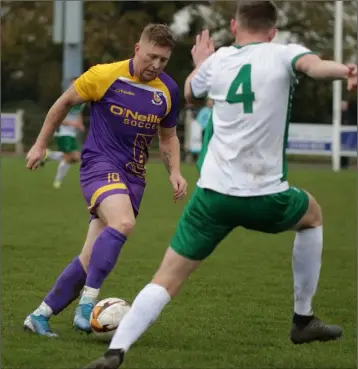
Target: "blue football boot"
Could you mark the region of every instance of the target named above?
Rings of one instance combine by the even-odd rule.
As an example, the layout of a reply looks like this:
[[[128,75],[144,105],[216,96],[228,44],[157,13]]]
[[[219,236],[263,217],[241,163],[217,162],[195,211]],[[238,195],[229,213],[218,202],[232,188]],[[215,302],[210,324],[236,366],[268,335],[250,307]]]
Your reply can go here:
[[[58,337],[58,335],[51,330],[49,323],[49,318],[43,315],[37,315],[31,314],[29,315],[28,315],[24,322],[24,329],[29,332],[35,333],[39,335],[50,337]]]

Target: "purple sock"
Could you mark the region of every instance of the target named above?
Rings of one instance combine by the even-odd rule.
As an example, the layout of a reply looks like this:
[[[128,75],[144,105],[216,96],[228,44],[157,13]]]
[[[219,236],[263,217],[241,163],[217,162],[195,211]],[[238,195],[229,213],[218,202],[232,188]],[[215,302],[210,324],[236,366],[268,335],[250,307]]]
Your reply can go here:
[[[109,227],[105,227],[97,238],[94,244],[88,268],[87,278],[85,285],[92,288],[99,289],[106,278],[115,266],[121,249],[126,240],[126,236],[113,228]]]
[[[84,286],[86,279],[86,274],[80,261],[77,256],[62,272],[56,281],[56,282],[49,294],[45,297],[44,301],[52,310],[54,315],[56,315],[66,308],[69,304],[79,296],[80,292]]]

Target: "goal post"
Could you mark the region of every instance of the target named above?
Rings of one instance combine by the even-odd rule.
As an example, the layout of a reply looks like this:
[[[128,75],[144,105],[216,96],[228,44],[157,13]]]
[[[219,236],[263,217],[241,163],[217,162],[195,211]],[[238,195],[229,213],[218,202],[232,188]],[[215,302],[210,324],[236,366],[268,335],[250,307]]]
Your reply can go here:
[[[341,109],[342,93],[342,81],[333,81],[333,123],[332,130],[332,167],[333,171],[339,171],[341,166],[340,167],[341,144],[341,119],[342,113]],[[334,57],[335,61],[342,63],[343,57],[343,51],[342,47],[343,41],[343,1],[342,0],[338,1],[335,1],[335,5],[334,16],[335,20],[334,33]]]

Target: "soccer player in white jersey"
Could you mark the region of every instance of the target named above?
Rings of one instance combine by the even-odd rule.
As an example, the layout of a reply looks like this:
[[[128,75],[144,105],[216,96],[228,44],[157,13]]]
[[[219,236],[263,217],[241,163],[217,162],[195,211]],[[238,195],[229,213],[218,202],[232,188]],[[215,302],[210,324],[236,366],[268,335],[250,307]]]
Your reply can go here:
[[[49,152],[47,156],[55,155],[59,152],[63,152],[63,157],[58,166],[55,178],[52,186],[57,189],[61,188],[62,182],[68,171],[71,165],[80,162],[80,148],[77,137],[78,132],[84,132],[85,130],[83,119],[83,114],[82,112],[85,107],[85,104],[79,104],[73,106],[70,110],[66,118],[58,128],[54,134],[59,151],[57,152]]]
[[[80,149],[77,137],[78,132],[85,132],[85,127],[83,121],[83,111],[86,104],[77,104],[72,107],[63,122],[56,130],[54,136],[58,147],[58,151],[54,151],[47,149],[45,158],[41,160],[40,164],[44,165],[47,160],[54,160],[59,161],[53,185],[54,189],[59,189],[61,186],[64,178],[68,172],[69,168],[74,164],[80,162]],[[71,82],[72,83],[77,79],[72,79]]]
[[[231,28],[236,40],[236,45],[221,48],[214,53],[214,44],[206,30],[198,37],[192,51],[195,69],[186,80],[185,95],[187,101],[206,96],[214,100],[212,119],[212,136],[203,155],[200,176],[196,189],[183,213],[174,236],[158,270],[151,281],[136,297],[129,312],[121,322],[106,353],[96,361],[88,365],[86,369],[117,369],[122,362],[125,354],[134,343],[158,317],[163,308],[178,292],[184,281],[232,230],[239,226],[252,230],[268,233],[278,233],[290,230],[296,232],[293,248],[294,310],[291,332],[291,341],[295,344],[338,339],[342,334],[341,327],[325,324],[313,314],[312,299],[316,291],[320,272],[323,237],[321,208],[315,200],[307,191],[289,186],[286,180],[287,168],[285,154],[292,89],[300,72],[315,79],[347,80],[349,90],[357,87],[357,66],[323,60],[304,47],[296,44],[283,45],[271,43],[276,33],[277,9],[271,1],[240,1]]]

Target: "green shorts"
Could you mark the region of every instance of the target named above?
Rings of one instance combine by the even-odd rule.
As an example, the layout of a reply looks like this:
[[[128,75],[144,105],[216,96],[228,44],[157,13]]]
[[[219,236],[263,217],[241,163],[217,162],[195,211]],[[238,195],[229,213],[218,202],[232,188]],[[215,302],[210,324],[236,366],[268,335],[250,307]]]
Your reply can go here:
[[[56,139],[56,143],[58,147],[58,150],[62,152],[67,153],[75,152],[80,150],[78,142],[76,138],[77,137],[69,136],[57,136]]]
[[[308,210],[309,198],[306,192],[294,187],[280,193],[268,195],[251,197],[237,197],[225,195],[206,189],[197,187],[194,192],[182,215],[173,238],[170,244],[173,250],[184,257],[194,260],[202,260],[211,254],[219,243],[235,228],[240,226],[247,229],[269,233],[278,233],[292,229]]]

